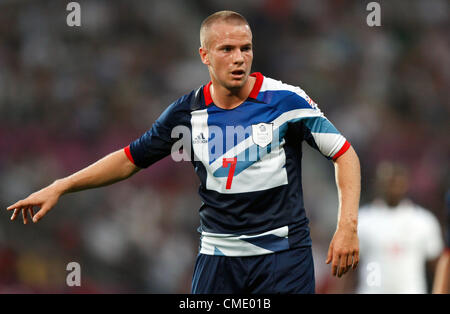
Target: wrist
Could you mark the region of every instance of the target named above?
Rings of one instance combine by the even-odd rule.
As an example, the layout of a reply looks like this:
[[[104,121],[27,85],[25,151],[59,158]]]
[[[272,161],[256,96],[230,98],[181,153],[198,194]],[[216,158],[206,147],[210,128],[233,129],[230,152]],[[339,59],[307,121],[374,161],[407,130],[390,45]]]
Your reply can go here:
[[[358,223],[356,218],[348,218],[346,219],[340,219],[338,222],[337,229],[341,229],[357,233],[357,227]]]
[[[58,179],[53,182],[50,187],[57,193],[60,195],[58,196],[60,196],[68,192],[69,188],[69,187],[68,183],[66,179]]]

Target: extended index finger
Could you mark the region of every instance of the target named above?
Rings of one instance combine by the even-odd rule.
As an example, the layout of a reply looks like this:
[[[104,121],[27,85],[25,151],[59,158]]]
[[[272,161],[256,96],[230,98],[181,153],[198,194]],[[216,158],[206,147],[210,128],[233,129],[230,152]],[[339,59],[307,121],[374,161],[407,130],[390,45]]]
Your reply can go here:
[[[22,209],[25,207],[39,205],[39,201],[31,194],[31,195],[24,199],[20,200],[12,205],[11,204],[8,208],[7,206],[7,210],[18,209]]]
[[[21,200],[17,202],[12,205],[11,204],[8,208],[7,206],[7,210],[18,209],[19,209],[24,206],[25,206],[24,200]]]

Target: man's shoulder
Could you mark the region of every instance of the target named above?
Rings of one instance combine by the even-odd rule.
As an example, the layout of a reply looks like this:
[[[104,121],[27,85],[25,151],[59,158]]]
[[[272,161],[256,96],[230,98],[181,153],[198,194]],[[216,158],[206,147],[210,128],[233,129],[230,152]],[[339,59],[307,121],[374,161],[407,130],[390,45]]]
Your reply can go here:
[[[176,100],[175,102],[177,105],[190,107],[192,106],[195,108],[199,106],[201,104],[204,97],[203,92],[203,85],[202,85],[198,87],[185,94]]]
[[[185,111],[190,112],[192,111],[204,109],[203,107],[205,107],[203,99],[204,99],[203,90],[203,85],[195,89],[194,89],[180,97],[169,105],[168,110],[173,111]]]
[[[296,94],[297,95],[305,99],[306,99],[307,96],[304,90],[298,86],[286,83],[280,80],[275,79],[270,77],[264,76],[264,79],[261,87],[260,92],[265,92],[269,91],[272,92],[285,93],[287,96]]]
[[[364,204],[364,205],[360,206],[358,213],[358,218],[360,222],[363,221],[373,222],[375,220],[379,219],[383,219],[387,216],[389,216],[392,211],[388,209],[386,204],[380,199],[377,198],[373,200]]]
[[[430,210],[414,202],[411,199],[407,198],[402,200],[398,206],[397,210],[401,216],[401,220],[419,230],[430,230],[439,227],[439,223],[437,218],[434,213]]]
[[[191,118],[191,113],[196,110],[205,109],[201,107],[205,107],[203,99],[202,86],[198,87],[200,88],[195,89],[188,93],[180,97],[174,101],[167,107],[165,109],[160,116],[157,121],[157,123],[171,127],[175,125],[188,125]]]
[[[368,216],[373,215],[378,213],[378,209],[380,208],[376,203],[370,202],[372,203],[367,203],[363,205],[359,208],[358,215],[359,213],[359,218],[365,218]]]
[[[317,109],[317,105],[306,93],[300,86],[292,85],[276,79],[264,76],[264,79],[259,93],[263,93],[263,99],[269,99],[286,100],[285,104],[288,104],[287,109],[292,109],[289,103],[296,103],[295,108],[302,108]]]
[[[405,206],[406,210],[408,210],[410,215],[415,218],[415,219],[418,223],[425,224],[433,224],[437,222],[437,218],[433,212],[426,208],[419,205],[408,199],[404,201],[401,205]]]

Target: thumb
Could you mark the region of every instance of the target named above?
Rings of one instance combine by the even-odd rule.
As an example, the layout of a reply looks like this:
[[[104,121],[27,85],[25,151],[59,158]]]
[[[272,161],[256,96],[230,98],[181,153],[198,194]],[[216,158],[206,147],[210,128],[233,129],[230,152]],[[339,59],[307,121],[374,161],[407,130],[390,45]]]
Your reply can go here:
[[[326,264],[329,264],[331,262],[332,258],[333,245],[331,243],[328,250],[328,252],[326,262]]]
[[[46,214],[51,208],[51,206],[44,204],[41,208],[33,217],[33,223],[35,223],[39,221],[42,217],[46,215]]]

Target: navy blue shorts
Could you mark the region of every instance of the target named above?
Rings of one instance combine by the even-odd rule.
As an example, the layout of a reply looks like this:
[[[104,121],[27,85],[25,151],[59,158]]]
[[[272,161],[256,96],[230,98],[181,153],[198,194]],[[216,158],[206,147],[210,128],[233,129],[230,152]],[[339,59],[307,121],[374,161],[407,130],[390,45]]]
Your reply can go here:
[[[199,254],[196,261],[192,283],[192,294],[235,294],[243,293],[247,294],[251,293],[260,294],[297,294],[302,293],[311,294],[315,292],[315,286],[314,267],[311,247],[303,247],[277,252],[271,254],[245,257],[236,257],[218,256]]]

